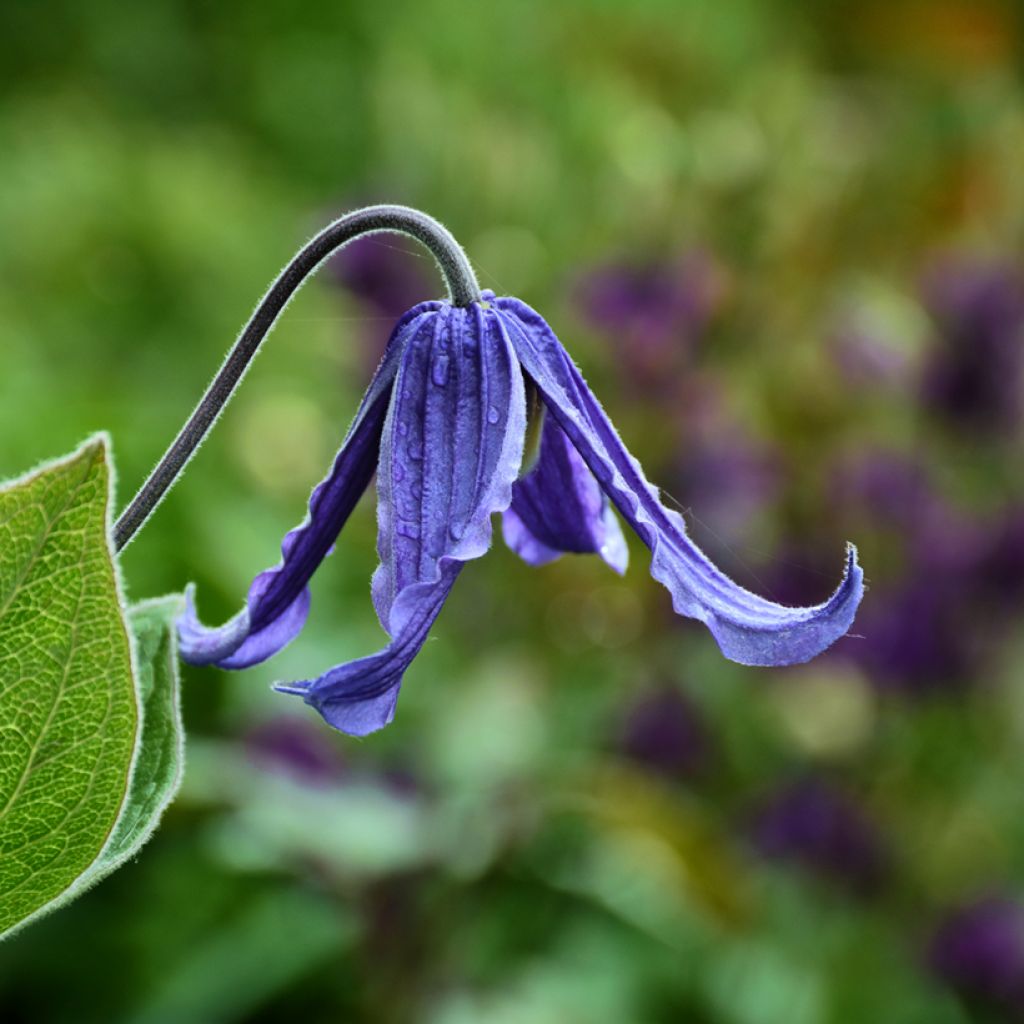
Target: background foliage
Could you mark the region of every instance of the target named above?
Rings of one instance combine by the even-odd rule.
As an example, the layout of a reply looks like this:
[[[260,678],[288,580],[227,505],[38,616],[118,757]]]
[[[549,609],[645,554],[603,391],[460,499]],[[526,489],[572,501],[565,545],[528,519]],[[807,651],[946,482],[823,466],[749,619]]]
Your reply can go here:
[[[184,789],[139,861],[0,949],[0,1002],[7,1020],[497,1022],[962,1022],[1024,1013],[1024,832],[1022,821],[1024,530],[1020,406],[1024,117],[1021,28],[1011,0],[587,2],[463,5],[450,0],[260,4],[49,0],[0,10],[0,472],[9,476],[103,428],[112,433],[126,499],[184,417],[259,294],[296,246],[334,213],[383,199],[418,206],[443,219],[468,249],[485,284],[541,309],[577,358],[650,475],[686,509],[697,541],[748,586],[800,604],[824,597],[838,576],[844,539],[856,539],[872,584],[856,632],[811,667],[767,672],[726,664],[700,626],[674,619],[638,545],[625,582],[589,558],[531,571],[501,547],[468,569],[407,681],[394,725],[362,743],[333,734],[267,683],[308,676],[379,645],[367,584],[375,562],[372,500],[365,500],[314,583],[314,613],[301,639],[269,665],[234,676],[189,669],[182,682],[189,747]],[[392,318],[440,288],[428,259],[390,238],[353,248],[292,306],[215,435],[123,561],[132,599],[173,591],[194,578],[208,619],[233,613],[254,571],[271,563],[342,435]]]

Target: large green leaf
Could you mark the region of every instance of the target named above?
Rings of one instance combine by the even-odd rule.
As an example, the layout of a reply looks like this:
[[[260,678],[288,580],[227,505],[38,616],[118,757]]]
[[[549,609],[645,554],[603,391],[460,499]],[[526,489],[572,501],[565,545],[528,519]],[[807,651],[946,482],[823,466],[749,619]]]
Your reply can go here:
[[[133,677],[133,657],[109,531],[111,487],[106,438],[98,435],[69,456],[0,488],[0,935],[68,899],[130,857],[147,838],[178,784],[181,762],[175,657],[171,625],[177,606],[173,598],[145,604],[133,611],[138,682]]]

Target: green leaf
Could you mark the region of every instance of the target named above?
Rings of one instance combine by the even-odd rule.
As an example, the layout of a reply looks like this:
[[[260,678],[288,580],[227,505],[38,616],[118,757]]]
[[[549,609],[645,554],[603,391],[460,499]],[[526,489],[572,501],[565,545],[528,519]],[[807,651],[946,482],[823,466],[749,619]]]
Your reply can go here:
[[[123,806],[135,747],[138,715],[128,635],[122,616],[117,577],[108,542],[109,477],[104,438],[93,438],[72,455],[6,486],[0,492],[0,934],[64,894],[96,860],[110,836]]]
[[[146,602],[132,611],[131,626],[137,637],[133,656],[109,530],[112,487],[105,435],[98,435],[68,457],[0,487],[0,938],[34,917],[67,901],[134,854],[152,831],[180,780],[182,758],[173,623],[181,598]]]
[[[91,884],[112,871],[134,855],[148,839],[180,786],[184,763],[183,730],[180,713],[177,638],[174,622],[184,609],[183,595],[172,595],[135,604],[129,612],[131,630],[135,640],[136,674],[142,720],[140,743],[123,812],[98,862],[88,874],[86,883]]]

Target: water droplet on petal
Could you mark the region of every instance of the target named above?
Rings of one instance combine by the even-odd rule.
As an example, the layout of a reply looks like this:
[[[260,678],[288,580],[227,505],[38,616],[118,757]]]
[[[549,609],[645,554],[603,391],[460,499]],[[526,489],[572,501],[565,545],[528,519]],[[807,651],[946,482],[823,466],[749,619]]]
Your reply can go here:
[[[444,353],[440,353],[436,358],[433,364],[432,373],[432,381],[435,386],[441,387],[447,384],[449,368],[449,356]]]
[[[465,528],[464,524],[457,522],[453,522],[449,528],[449,532],[452,539],[457,541],[461,539],[465,532]]]
[[[487,416],[488,421],[491,425],[495,425],[499,422],[500,416],[500,411],[494,406],[490,406]]]
[[[420,529],[418,523],[404,520],[399,520],[396,529],[398,534],[407,538],[417,540],[420,536]]]
[[[408,434],[409,426],[407,422],[400,422],[398,426],[398,431],[400,435],[404,437]]]

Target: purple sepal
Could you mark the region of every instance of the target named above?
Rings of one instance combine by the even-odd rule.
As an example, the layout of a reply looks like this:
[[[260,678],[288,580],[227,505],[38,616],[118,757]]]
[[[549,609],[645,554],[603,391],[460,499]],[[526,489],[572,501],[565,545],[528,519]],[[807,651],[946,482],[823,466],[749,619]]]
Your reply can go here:
[[[688,538],[682,517],[663,506],[638,463],[625,448],[604,411],[548,325],[536,312],[517,299],[503,298],[492,301],[507,328],[522,367],[536,385],[548,409],[562,427],[616,507],[652,551],[651,574],[671,591],[675,612],[706,623],[726,657],[743,664],[767,666],[807,662],[847,632],[863,594],[863,577],[853,545],[848,546],[843,580],[831,598],[817,607],[789,608],[752,594],[726,577]]]
[[[559,557],[563,553],[598,553],[618,574],[623,574],[628,564],[628,549],[617,519],[599,484],[561,428],[551,417],[546,417],[542,429],[539,455],[536,464],[513,487],[511,506],[503,512],[503,534],[506,544],[530,565],[542,565]]]
[[[445,307],[426,318],[406,339],[383,432],[378,473],[378,550],[382,560],[371,582],[374,605],[391,642],[377,653],[331,669],[318,679],[277,688],[300,695],[336,728],[354,735],[366,735],[391,721],[403,673],[422,646],[463,564],[484,554],[491,547],[491,515],[508,507],[521,463],[526,421],[523,377],[496,314],[476,304],[469,308]]]
[[[350,735],[363,736],[383,728],[392,721],[404,672],[420,650],[463,564],[451,559],[444,559],[435,581],[408,586],[392,605],[392,619],[398,624],[392,642],[378,652],[333,668],[315,680],[274,686],[278,691],[302,696],[306,703],[315,708],[331,726]]]
[[[213,664],[230,669],[244,668],[267,659],[294,639],[302,629],[311,603],[307,582],[329,551],[346,520],[372,478],[377,462],[379,443],[392,386],[407,333],[415,332],[417,325],[442,305],[434,301],[416,306],[399,321],[329,474],[311,493],[308,515],[301,525],[287,534],[282,544],[282,562],[258,575],[251,585],[245,607],[225,625],[217,628],[206,627],[197,618],[192,587],[188,590],[186,608],[178,623],[181,657],[196,665]]]
[[[275,619],[257,634],[251,631],[251,609],[258,604],[260,590],[264,590],[272,570],[260,574],[251,585],[246,607],[220,627],[205,627],[198,618],[195,605],[195,584],[189,584],[185,591],[185,608],[177,623],[180,647],[183,659],[193,665],[215,664],[223,668],[242,668],[260,662],[282,648],[300,632],[308,614],[310,599],[308,587],[304,587],[296,599]]]
[[[863,576],[850,546],[844,580],[829,602],[809,608],[789,608],[753,595],[728,579],[688,539],[682,517],[664,507],[557,339],[542,319],[521,301],[484,294],[487,304],[421,303],[400,320],[329,477],[314,490],[306,522],[284,538],[282,563],[255,578],[245,608],[224,626],[209,630],[198,621],[191,592],[179,628],[185,660],[237,669],[267,658],[289,642],[303,626],[309,606],[308,584],[377,467],[379,566],[372,579],[372,600],[390,641],[381,651],[330,669],[318,679],[277,686],[281,691],[300,695],[334,727],[356,736],[370,733],[391,721],[404,672],[421,648],[463,564],[486,553],[492,541],[491,515],[504,510],[506,540],[528,561],[538,565],[565,551],[598,552],[618,572],[626,567],[626,549],[612,503],[652,551],[652,574],[671,591],[675,611],[707,623],[725,655],[747,665],[779,665],[809,660],[846,632],[863,594]],[[518,485],[526,425],[524,375],[534,381],[551,417],[543,433],[541,459]]]

